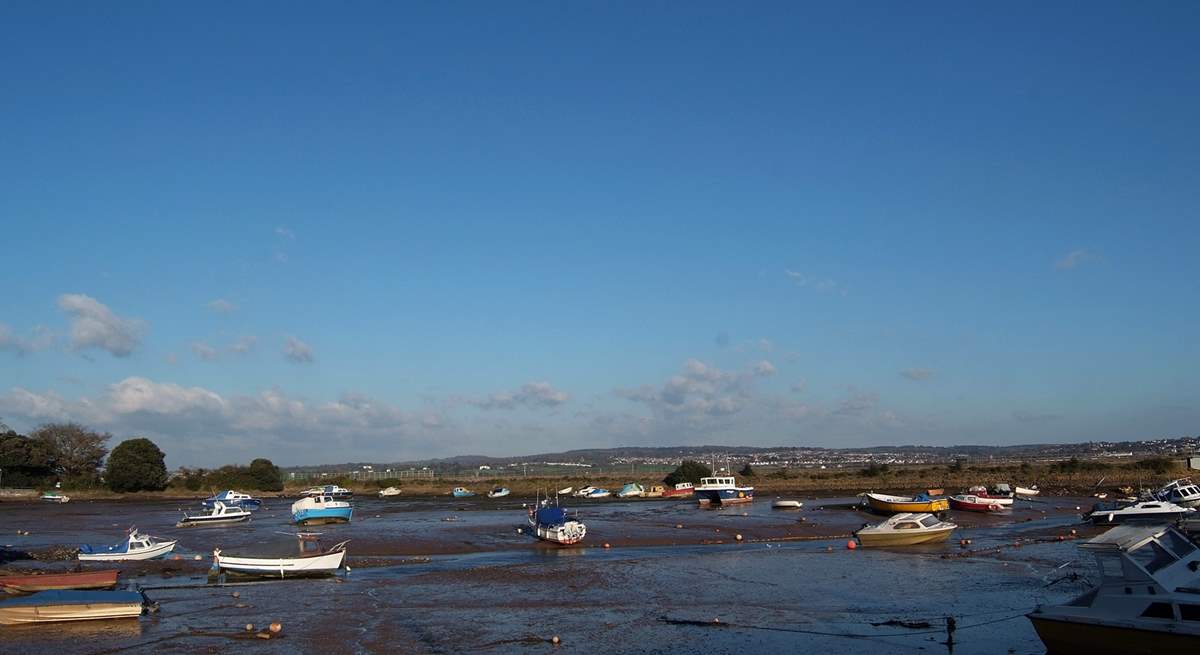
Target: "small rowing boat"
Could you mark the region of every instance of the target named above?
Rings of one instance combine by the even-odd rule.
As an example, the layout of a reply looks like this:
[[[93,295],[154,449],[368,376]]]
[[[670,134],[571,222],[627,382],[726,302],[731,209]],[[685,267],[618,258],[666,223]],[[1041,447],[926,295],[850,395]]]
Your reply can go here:
[[[979,497],[975,495],[965,494],[960,494],[950,498],[949,501],[950,508],[956,510],[980,512],[994,512],[1004,510],[1004,506],[989,499]]]
[[[773,500],[772,507],[775,509],[799,509],[803,507],[803,503],[801,501],[781,499]]]
[[[285,553],[281,551],[286,549],[275,549],[271,552],[252,553],[243,555],[225,554],[219,548],[214,550],[214,567],[217,571],[232,572],[238,574],[286,578],[290,577],[332,575],[343,566],[347,552],[346,547],[349,540],[343,541],[327,549],[320,548],[319,533],[300,532],[296,534],[300,552]]]
[[[34,575],[14,575],[0,576],[0,587],[4,592],[12,594],[31,593],[56,590],[80,590],[113,588],[117,583],[119,571],[115,569],[76,572],[68,573],[50,573]]]
[[[934,498],[922,493],[912,497],[896,496],[868,492],[864,494],[868,505],[872,510],[883,513],[934,513],[949,510],[949,501],[944,498]]]
[[[126,591],[89,591],[57,590],[40,592],[29,595],[0,600],[0,624],[11,625],[52,622],[129,618],[136,618],[142,613],[145,600],[141,593]]]

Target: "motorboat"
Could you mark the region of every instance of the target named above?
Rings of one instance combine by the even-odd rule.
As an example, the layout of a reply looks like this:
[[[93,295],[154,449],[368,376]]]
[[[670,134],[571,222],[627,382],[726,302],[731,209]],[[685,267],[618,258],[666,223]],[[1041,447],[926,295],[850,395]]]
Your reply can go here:
[[[316,496],[303,498],[293,503],[291,508],[293,521],[299,525],[314,525],[332,523],[347,523],[351,521],[353,509],[350,503],[342,500],[337,500],[329,496]]]
[[[597,488],[590,486],[586,486],[578,489],[574,491],[572,495],[575,497],[586,497]]]
[[[803,506],[803,502],[795,500],[781,499],[777,499],[771,503],[774,509],[801,509]]]
[[[133,618],[140,616],[144,608],[145,598],[140,592],[126,591],[99,591],[53,590],[0,600],[0,625],[15,625],[36,623]]]
[[[854,534],[863,546],[902,546],[944,542],[958,525],[940,520],[930,513],[899,513],[878,524],[866,525]]]
[[[33,575],[0,575],[0,589],[9,594],[35,593],[41,591],[103,589],[113,588],[117,583],[119,570],[115,569],[62,573],[48,573]]]
[[[114,545],[93,545],[87,544],[81,545],[77,556],[79,560],[88,561],[120,561],[145,560],[165,556],[173,550],[178,541],[172,540],[164,540],[138,532],[136,528],[131,528],[125,541]]]
[[[1151,521],[1165,523],[1180,519],[1195,513],[1196,509],[1182,507],[1173,503],[1155,500],[1142,500],[1131,504],[1120,501],[1108,503],[1096,503],[1090,512],[1084,515],[1083,519],[1098,525],[1116,524],[1130,522],[1144,522]]]
[[[935,498],[923,493],[915,496],[897,496],[868,492],[863,495],[866,505],[872,510],[882,513],[938,513],[949,509],[949,501],[945,498]]]
[[[461,498],[472,497],[476,495],[475,493],[463,487],[457,487],[452,490],[453,497],[457,498]]]
[[[209,525],[227,525],[250,520],[251,512],[247,509],[237,506],[230,507],[219,501],[215,501],[209,513],[196,515],[186,515],[177,523],[175,527],[189,527]]]
[[[1034,497],[1038,495],[1040,491],[1037,485],[1032,485],[1028,487],[1023,487],[1019,485],[1015,487],[1015,495],[1018,497]]]
[[[564,488],[557,491],[557,494],[564,495],[571,495],[574,490],[574,486],[569,486]]]
[[[617,495],[620,498],[642,497],[645,493],[645,490],[643,486],[635,482],[631,482],[624,485]]]
[[[219,548],[214,550],[213,568],[218,572],[231,572],[236,574],[266,576],[283,578],[290,577],[332,575],[344,565],[349,540],[343,541],[327,549],[321,547],[318,533],[301,532],[296,534],[299,551],[285,547],[259,547],[259,552],[243,554],[226,554]]]
[[[735,477],[729,476],[722,477],[707,477],[701,479],[701,484],[694,488],[695,497],[700,505],[722,505],[749,502],[753,501],[754,487],[737,485]]]
[[[601,488],[593,488],[585,497],[593,499],[603,498],[611,496],[611,492],[609,490]]]
[[[694,485],[690,482],[682,482],[674,485],[670,488],[665,489],[663,493],[663,497],[683,497],[692,496],[694,493]]]
[[[573,545],[581,542],[586,535],[586,525],[575,518],[568,517],[566,510],[557,505],[551,506],[548,501],[541,501],[540,506],[529,508],[528,519],[531,532],[539,539],[563,545]]]
[[[649,489],[644,492],[643,496],[649,498],[655,498],[664,496],[665,488],[661,485],[652,485]]]
[[[1154,497],[1162,501],[1170,502],[1183,507],[1200,507],[1200,487],[1189,479],[1185,478],[1171,481],[1154,493]]]
[[[1184,534],[1167,525],[1131,525],[1117,526],[1079,545],[1080,550],[1093,554],[1099,569],[1099,585],[1063,605],[1040,605],[1027,616],[1050,654],[1085,653],[1092,655],[1158,655],[1175,652],[1194,652],[1200,640],[1200,551]]]
[[[393,486],[389,486],[388,488],[382,489],[378,492],[379,497],[383,498],[388,497],[393,497],[401,495],[401,489]]]
[[[313,487],[299,493],[301,497],[325,496],[340,500],[348,499],[353,497],[353,492],[347,489],[334,484],[321,486]]]
[[[1001,484],[990,490],[986,487],[982,485],[973,486],[968,489],[968,493],[977,497],[978,499],[1003,506],[1011,506],[1014,502],[1014,495],[1009,486],[1005,484]]]
[[[60,492],[55,490],[56,491],[47,491],[41,495],[40,500],[44,502],[56,503],[60,504],[69,502],[70,497],[65,495]]]
[[[225,490],[206,499],[202,503],[205,508],[213,508],[218,502],[228,507],[238,507],[251,511],[259,509],[262,505],[262,501],[248,494],[232,490]]]
[[[1005,505],[997,502],[993,499],[970,494],[960,494],[949,498],[949,503],[950,509],[956,510],[980,512],[996,512],[1005,509]]]
[[[500,498],[508,496],[511,492],[508,488],[504,487],[497,487],[488,492],[487,496],[490,498]]]

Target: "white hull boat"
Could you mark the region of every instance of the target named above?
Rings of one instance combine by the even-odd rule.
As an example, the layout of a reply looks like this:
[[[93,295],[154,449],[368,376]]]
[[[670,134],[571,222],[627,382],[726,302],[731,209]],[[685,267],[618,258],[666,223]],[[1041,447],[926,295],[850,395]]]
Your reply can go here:
[[[288,556],[274,556],[225,555],[220,549],[214,550],[214,568],[220,571],[241,574],[284,578],[309,576],[332,575],[344,565],[348,540],[341,542],[326,550],[321,550],[315,534],[301,532],[298,536],[300,548],[299,554]]]
[[[1133,522],[1154,522],[1165,523],[1184,518],[1195,513],[1195,509],[1182,507],[1169,502],[1157,501],[1141,501],[1130,505],[1126,505],[1122,503],[1097,503],[1093,508],[1084,518],[1096,525],[1109,525]]]
[[[800,509],[804,506],[801,501],[781,499],[773,500],[772,507],[775,509]]]
[[[1174,480],[1155,492],[1154,497],[1162,501],[1170,502],[1183,507],[1200,508],[1200,487],[1187,478]]]
[[[487,496],[490,498],[500,498],[508,496],[511,492],[508,488],[500,487],[492,490],[488,492]]]
[[[563,508],[547,506],[543,500],[543,506],[539,509],[530,508],[528,521],[531,530],[536,537],[542,540],[562,545],[573,545],[581,542],[586,535],[586,525],[576,519],[569,518]]]
[[[567,495],[571,494],[574,490],[574,488],[570,486],[559,490],[556,492],[561,495]]]
[[[596,490],[596,488],[592,486],[586,486],[574,491],[572,495],[575,497],[587,497],[591,492]]]
[[[394,487],[389,487],[379,491],[378,495],[381,497],[392,497],[401,495],[401,489]]]
[[[1036,485],[1028,487],[1015,486],[1015,495],[1019,497],[1035,497],[1041,492]]]
[[[212,509],[208,514],[194,515],[186,515],[177,523],[175,527],[190,527],[212,525],[226,525],[243,522],[249,520],[252,514],[249,510],[238,507],[229,507],[220,501],[216,501]]]
[[[127,561],[146,560],[164,556],[171,552],[178,541],[161,540],[151,536],[142,534],[132,528],[125,542],[111,546],[81,545],[78,559],[84,561]]]

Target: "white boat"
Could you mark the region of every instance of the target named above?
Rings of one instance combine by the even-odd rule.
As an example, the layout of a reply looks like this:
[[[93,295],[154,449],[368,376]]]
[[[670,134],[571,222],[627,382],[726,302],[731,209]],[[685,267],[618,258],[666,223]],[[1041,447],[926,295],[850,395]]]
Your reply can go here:
[[[1162,523],[1173,521],[1195,513],[1195,509],[1182,507],[1169,502],[1153,500],[1148,502],[1144,500],[1131,504],[1127,504],[1119,501],[1111,503],[1098,503],[1093,506],[1092,511],[1085,515],[1084,519],[1098,525],[1105,525],[1139,521],[1144,522],[1152,521]]]
[[[0,600],[0,625],[15,625],[39,623],[128,618],[137,618],[143,612],[145,597],[138,591],[98,591],[54,590]]]
[[[593,488],[585,497],[594,499],[603,498],[611,496],[611,492],[609,490],[601,488]]]
[[[576,544],[582,541],[586,535],[586,525],[576,519],[568,517],[566,511],[557,505],[551,507],[548,501],[542,501],[537,509],[530,507],[528,513],[528,520],[532,533],[540,539],[563,545],[569,545]]]
[[[299,525],[314,525],[330,523],[347,523],[351,521],[353,512],[352,505],[348,502],[327,496],[308,496],[294,502],[291,508],[293,521]]]
[[[229,507],[217,500],[209,513],[197,515],[186,515],[177,523],[175,527],[187,527],[207,525],[226,525],[245,521],[250,519],[252,513],[248,510],[240,507]]]
[[[1185,535],[1168,526],[1122,525],[1079,545],[1080,549],[1091,552],[1099,566],[1100,584],[1064,605],[1041,605],[1027,615],[1049,653],[1087,653],[1091,655],[1154,655],[1195,652],[1200,640],[1200,552]]]
[[[347,552],[346,545],[349,540],[343,541],[327,549],[321,549],[317,533],[297,533],[299,551],[291,553],[273,553],[238,555],[226,555],[219,548],[214,550],[214,568],[220,571],[249,575],[276,576],[281,578],[303,576],[331,575],[343,566]]]
[[[956,524],[942,521],[932,514],[924,513],[899,513],[876,525],[866,525],[854,534],[863,546],[902,546],[941,542],[947,540],[952,531],[957,528]]]
[[[353,497],[353,492],[337,485],[326,485],[309,488],[300,493],[300,497],[307,497],[326,496],[341,500]]]
[[[1037,496],[1040,492],[1037,485],[1032,485],[1029,487],[1023,487],[1019,485],[1015,487],[1015,495],[1019,497],[1032,497]]]
[[[390,486],[386,488],[379,491],[378,494],[381,497],[390,497],[399,496],[402,490],[396,487]]]
[[[754,487],[750,486],[740,486],[736,484],[736,480],[732,475],[723,477],[707,477],[701,479],[701,484],[693,489],[699,505],[722,505],[747,502],[753,501]]]
[[[202,505],[206,508],[212,508],[215,504],[219,502],[229,507],[239,507],[248,510],[256,510],[260,508],[262,504],[261,499],[255,498],[249,494],[232,490],[225,490],[202,501]]]
[[[574,491],[572,495],[575,497],[586,497],[597,488],[590,486],[586,486],[578,489]]]
[[[124,542],[111,546],[85,544],[80,547],[78,559],[85,561],[120,561],[145,560],[163,556],[169,553],[175,546],[178,541],[170,540],[163,540],[138,532],[135,528],[131,528],[128,537]]]
[[[563,495],[567,495],[571,494],[574,490],[573,486],[569,486],[564,488],[557,491],[558,494]]]
[[[803,507],[803,503],[801,501],[781,499],[778,499],[772,502],[772,507],[776,509],[799,509]]]
[[[70,498],[68,496],[64,495],[57,491],[48,491],[43,493],[40,499],[44,502],[58,503],[60,504],[69,502]]]
[[[1171,502],[1182,507],[1200,507],[1200,487],[1189,479],[1185,478],[1171,481],[1154,493],[1154,497],[1162,501]]]
[[[635,482],[631,482],[624,485],[617,495],[620,498],[642,497],[646,491],[643,486]]]
[[[487,493],[488,498],[499,498],[508,496],[511,492],[508,488],[502,487],[497,487]]]

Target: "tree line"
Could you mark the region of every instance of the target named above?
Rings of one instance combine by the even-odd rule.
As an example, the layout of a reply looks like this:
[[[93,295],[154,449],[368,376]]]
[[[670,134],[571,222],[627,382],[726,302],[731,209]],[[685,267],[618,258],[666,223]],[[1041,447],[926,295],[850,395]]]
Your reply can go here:
[[[149,439],[137,437],[122,441],[109,452],[107,445],[114,435],[96,431],[74,422],[43,424],[25,436],[0,423],[0,486],[46,488],[60,485],[66,489],[107,488],[117,492],[160,491],[169,487],[193,491],[232,488],[262,491],[278,491],[283,489],[280,471],[269,459],[257,458],[248,466],[230,465],[211,470],[180,468],[173,477],[167,471],[164,452]]]

